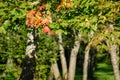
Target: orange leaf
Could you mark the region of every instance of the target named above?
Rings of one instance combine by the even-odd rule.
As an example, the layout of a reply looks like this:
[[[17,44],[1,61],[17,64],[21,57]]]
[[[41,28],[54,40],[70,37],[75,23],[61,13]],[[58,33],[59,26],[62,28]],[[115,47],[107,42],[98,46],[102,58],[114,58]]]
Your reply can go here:
[[[44,24],[44,26],[49,24],[49,20],[47,18],[43,18],[42,22],[41,22],[43,26]]]
[[[67,8],[71,8],[72,2],[72,0],[68,0],[68,1],[66,5]]]
[[[71,3],[67,3],[66,7],[69,8],[71,8]]]
[[[41,19],[42,14],[41,13],[37,11],[35,15],[35,17],[39,19],[40,17]]]
[[[42,32],[43,34],[48,33],[51,35],[53,35],[55,33],[51,31],[48,26],[44,26],[44,29],[43,27]]]

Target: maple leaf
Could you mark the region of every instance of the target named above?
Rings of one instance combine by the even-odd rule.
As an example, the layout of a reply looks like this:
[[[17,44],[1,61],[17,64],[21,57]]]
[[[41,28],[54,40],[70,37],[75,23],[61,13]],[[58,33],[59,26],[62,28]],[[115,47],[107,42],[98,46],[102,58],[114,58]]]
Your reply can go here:
[[[43,26],[48,25],[50,23],[48,19],[47,18],[43,18],[42,22],[41,22]]]
[[[32,26],[36,28],[38,28],[42,25],[45,26],[52,22],[52,20],[51,16],[47,15],[49,16],[43,17],[43,15],[38,11],[32,10],[28,12],[26,20],[26,25],[30,27]],[[52,34],[52,33],[53,32],[49,33]]]
[[[44,26],[42,29],[42,32],[43,34],[48,33],[51,35],[54,35],[54,32],[51,31],[48,26]]]
[[[35,17],[39,19],[41,19],[42,15],[41,13],[37,11],[35,14]]]
[[[33,26],[33,25],[35,21],[34,13],[35,15],[36,11],[34,10],[32,10],[28,12],[26,21],[26,25],[29,26]]]

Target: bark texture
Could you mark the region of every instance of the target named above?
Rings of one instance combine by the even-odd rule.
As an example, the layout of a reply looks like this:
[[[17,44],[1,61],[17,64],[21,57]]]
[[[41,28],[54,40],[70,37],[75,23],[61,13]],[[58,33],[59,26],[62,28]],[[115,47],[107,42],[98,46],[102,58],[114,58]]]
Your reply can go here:
[[[85,52],[84,60],[83,67],[83,80],[87,80],[88,76],[88,69],[89,57],[90,46],[89,43],[87,47],[86,45]]]
[[[31,53],[36,50],[35,37],[36,39],[35,30],[31,30],[32,31],[27,34],[27,42],[26,53],[24,53],[30,57],[32,57]]]
[[[97,50],[93,47],[91,47],[89,54],[89,59],[88,72],[88,79],[94,80],[95,79],[94,76],[94,72],[96,67],[96,63],[97,57],[96,59],[97,55],[96,52],[97,54]]]
[[[53,80],[54,77],[52,69],[52,67],[51,65],[50,72],[50,73],[47,80]]]
[[[22,70],[19,80],[33,80],[35,71],[36,63],[36,48],[37,46],[36,41],[37,43],[36,38],[36,34],[35,29],[31,29],[29,33],[28,31],[27,38],[28,38],[27,42],[26,53],[25,52],[26,55],[24,60],[23,61],[22,66],[21,64]]]
[[[74,80],[75,73],[76,67],[76,62],[77,56],[79,49],[80,45],[80,41],[81,35],[79,34],[76,39],[74,45],[73,49],[71,51],[70,60],[69,67],[69,71],[68,80]]]
[[[113,68],[114,76],[115,80],[120,80],[119,67],[118,59],[117,54],[117,47],[119,46],[113,45],[111,47],[110,45],[110,50],[111,60]]]
[[[58,66],[57,62],[55,61],[52,65],[52,71],[54,75],[55,79],[56,80],[62,80],[61,77]]]
[[[36,64],[35,57],[31,58],[28,56],[26,56],[22,64],[22,72],[19,80],[33,80],[35,71]]]
[[[67,80],[67,65],[65,55],[64,49],[62,43],[62,34],[60,33],[58,34],[59,42],[58,40],[60,53],[60,57],[62,68],[62,75],[64,80]]]

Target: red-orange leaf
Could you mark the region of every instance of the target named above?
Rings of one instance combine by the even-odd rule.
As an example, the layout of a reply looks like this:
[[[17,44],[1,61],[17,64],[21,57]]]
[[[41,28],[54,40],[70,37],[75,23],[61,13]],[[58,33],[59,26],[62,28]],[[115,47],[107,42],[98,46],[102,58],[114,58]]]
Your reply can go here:
[[[37,8],[40,10],[42,10],[46,8],[44,2],[42,5]]]
[[[45,25],[44,26],[49,24],[49,20],[47,18],[43,18],[41,23],[43,24],[41,25]]]
[[[51,35],[53,35],[55,33],[51,31],[48,26],[44,26],[44,29],[43,27],[42,32],[43,34],[48,33]]]

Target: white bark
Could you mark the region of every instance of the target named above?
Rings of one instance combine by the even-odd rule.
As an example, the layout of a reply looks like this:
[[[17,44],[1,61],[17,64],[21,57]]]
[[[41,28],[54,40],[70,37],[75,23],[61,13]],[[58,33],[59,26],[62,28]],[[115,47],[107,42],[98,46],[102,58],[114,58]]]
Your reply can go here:
[[[118,54],[117,50],[118,52],[118,46],[113,43],[115,39],[114,38],[113,36],[112,38],[112,42],[110,43],[111,42],[106,42],[109,47],[110,50],[109,51],[111,57],[112,67],[113,65],[114,78],[116,80],[120,80],[119,66],[119,60],[117,56],[119,56],[116,54]],[[112,24],[110,24],[108,30],[109,32],[113,32],[114,30],[114,28]]]
[[[62,80],[61,77],[58,67],[56,60],[52,65],[52,69],[53,75],[54,73],[55,80]]]
[[[27,41],[26,54],[27,55],[31,58],[32,56],[31,54],[34,50],[35,52],[36,46],[34,41],[35,39],[35,34],[32,34],[35,32],[32,32],[35,30],[32,30],[32,31],[27,33]]]
[[[113,45],[111,47],[110,45],[110,50],[111,60],[113,68],[114,76],[115,80],[120,80],[119,68],[119,64],[117,54],[117,47],[119,46]]]
[[[89,57],[90,46],[89,43],[87,47],[86,45],[85,52],[84,60],[83,67],[83,80],[87,80],[88,74],[88,69]]]
[[[58,35],[59,41],[58,42],[59,44],[60,56],[62,68],[62,72],[63,78],[65,80],[67,80],[67,65],[65,55],[64,49],[62,43],[62,34],[60,32]]]
[[[68,80],[74,80],[75,72],[76,67],[76,63],[77,55],[79,50],[80,44],[80,40],[81,36],[80,33],[77,37],[77,39],[75,41],[73,49],[71,51],[70,60],[69,67],[69,71]]]
[[[13,67],[13,63],[12,54],[9,54],[7,61],[7,66],[8,68],[12,68]]]

